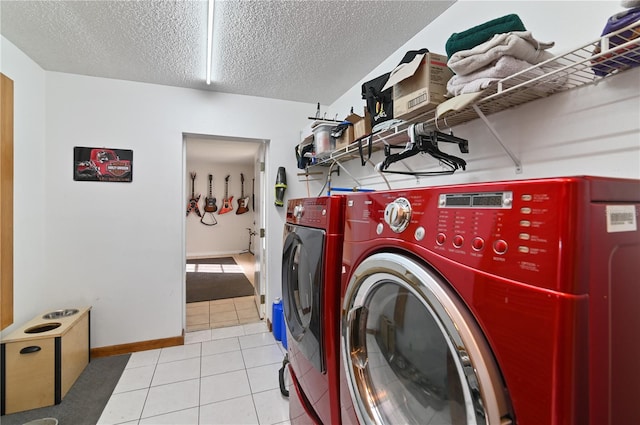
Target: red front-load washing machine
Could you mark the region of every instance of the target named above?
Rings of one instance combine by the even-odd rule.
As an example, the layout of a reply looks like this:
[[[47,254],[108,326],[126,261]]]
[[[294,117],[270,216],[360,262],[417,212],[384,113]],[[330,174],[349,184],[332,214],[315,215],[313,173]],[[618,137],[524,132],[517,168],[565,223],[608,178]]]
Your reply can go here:
[[[343,244],[344,212],[344,196],[330,196],[315,198],[294,199],[288,201],[284,237],[282,272],[283,311],[286,323],[292,388],[289,393],[290,419],[292,424],[339,424],[340,405],[338,396],[339,376],[339,314],[341,255]]]
[[[342,423],[427,424],[612,425],[640,423],[640,408],[636,390],[640,377],[640,330],[640,265],[640,181],[592,177],[569,177],[423,188],[348,195],[345,213],[345,238],[343,256],[341,348]]]

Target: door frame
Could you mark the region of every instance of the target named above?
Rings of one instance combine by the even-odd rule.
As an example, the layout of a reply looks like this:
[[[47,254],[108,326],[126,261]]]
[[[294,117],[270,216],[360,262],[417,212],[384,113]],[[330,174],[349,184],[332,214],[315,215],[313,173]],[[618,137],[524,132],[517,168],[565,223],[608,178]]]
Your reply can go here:
[[[267,261],[266,239],[263,235],[267,220],[265,202],[264,202],[266,191],[265,177],[266,171],[266,156],[269,142],[265,140],[259,149],[254,162],[254,175],[257,181],[258,193],[256,205],[254,212],[255,232],[256,230],[254,256],[255,261],[254,268],[255,301],[260,319],[264,319],[266,315],[266,289]]]
[[[260,139],[243,137],[223,136],[182,132],[182,194],[180,200],[181,206],[189,196],[186,171],[189,165],[187,159],[187,142],[189,138],[204,138],[211,139],[212,148],[216,142],[254,143],[260,145],[254,158],[254,166],[261,162],[265,164],[259,173],[255,172],[257,192],[255,198],[254,224],[256,233],[254,241],[254,257],[255,261],[254,288],[255,300],[260,319],[264,319],[266,314],[265,302],[267,289],[267,267],[266,238],[260,238],[260,229],[265,229],[268,219],[265,203],[266,197],[266,161],[269,151],[269,139]],[[183,213],[182,224],[182,248],[181,275],[185,277],[182,283],[182,301],[183,319],[182,328],[186,331],[186,261],[187,257],[186,250],[186,218]]]

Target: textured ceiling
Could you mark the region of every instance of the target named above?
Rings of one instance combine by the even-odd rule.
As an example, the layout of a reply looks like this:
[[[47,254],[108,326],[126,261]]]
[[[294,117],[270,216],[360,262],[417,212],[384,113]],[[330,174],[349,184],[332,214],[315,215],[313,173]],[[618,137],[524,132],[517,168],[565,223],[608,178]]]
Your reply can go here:
[[[218,1],[215,7],[212,85],[205,84],[206,56],[207,1],[19,1],[1,0],[0,5],[0,33],[46,70],[207,90],[329,105],[449,7],[454,1]]]

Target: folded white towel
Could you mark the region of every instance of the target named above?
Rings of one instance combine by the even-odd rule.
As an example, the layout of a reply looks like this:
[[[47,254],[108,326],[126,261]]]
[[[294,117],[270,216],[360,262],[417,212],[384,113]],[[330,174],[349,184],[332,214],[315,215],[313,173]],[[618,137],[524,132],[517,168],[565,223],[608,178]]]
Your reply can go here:
[[[491,64],[503,56],[510,56],[527,62],[531,64],[536,64],[551,58],[553,56],[545,50],[553,47],[554,42],[540,42],[533,37],[530,31],[515,31],[513,32],[496,34],[488,41],[468,50],[459,51],[453,54],[449,60],[447,65],[458,75],[467,75],[487,66]]]
[[[447,82],[447,88],[449,96],[456,96],[465,93],[470,93],[480,91],[486,88],[492,83],[526,69],[533,65],[529,63],[511,56],[503,56],[492,65],[488,66],[470,74],[464,75],[455,75]]]
[[[463,94],[478,92],[487,88],[497,82],[529,68],[531,69],[518,77],[503,81],[503,88],[511,87],[521,83],[547,74],[560,67],[560,65],[553,62],[533,68],[533,64],[527,62],[510,56],[503,56],[490,66],[481,69],[475,72],[464,76],[454,75],[447,83],[448,96],[457,96]],[[540,92],[553,92],[566,83],[567,78],[565,73],[558,73],[552,75],[531,87]]]

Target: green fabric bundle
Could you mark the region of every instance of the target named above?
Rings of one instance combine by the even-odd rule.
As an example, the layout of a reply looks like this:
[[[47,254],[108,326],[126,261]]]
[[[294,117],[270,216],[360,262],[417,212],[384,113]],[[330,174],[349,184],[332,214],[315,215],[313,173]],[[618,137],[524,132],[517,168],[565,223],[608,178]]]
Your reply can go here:
[[[489,21],[469,29],[460,33],[453,33],[446,42],[446,53],[449,58],[456,52],[464,50],[468,50],[490,39],[496,34],[505,33],[513,31],[527,31],[518,15],[514,14],[510,14],[505,16]]]

